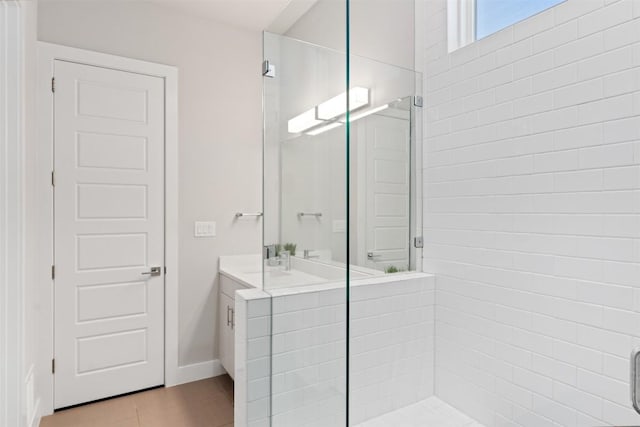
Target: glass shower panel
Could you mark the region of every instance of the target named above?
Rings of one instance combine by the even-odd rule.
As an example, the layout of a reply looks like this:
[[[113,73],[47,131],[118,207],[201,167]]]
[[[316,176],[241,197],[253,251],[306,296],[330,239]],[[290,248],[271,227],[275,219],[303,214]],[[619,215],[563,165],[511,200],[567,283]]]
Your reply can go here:
[[[265,151],[264,164],[265,172],[264,203],[265,213],[264,242],[266,248],[264,282],[265,290],[318,284],[346,279],[346,128],[344,119],[347,99],[344,79],[345,53],[265,32],[265,56],[275,71],[274,77],[265,79]]]
[[[350,118],[350,233],[349,240],[350,262],[349,299],[349,425],[401,425],[402,418],[390,418],[388,414],[428,398],[433,392],[433,295],[432,282],[416,272],[421,270],[420,236],[422,227],[421,188],[421,75],[413,70],[354,55],[350,59],[350,88],[365,87],[370,93],[369,105],[353,112]]]
[[[344,53],[273,34],[265,34],[265,48],[271,64],[275,66],[277,76],[265,79],[265,245],[272,252],[265,261],[264,289],[305,285],[314,285],[344,278],[347,260],[346,173],[346,91],[339,78],[335,78],[346,65]],[[414,71],[353,55],[351,59],[350,114],[350,224],[349,261],[351,265],[351,279],[415,270],[416,248],[411,244],[420,227],[421,219],[416,209],[419,184],[416,178],[419,168],[414,164],[416,147],[415,94],[419,82]]]
[[[370,93],[369,105],[352,113],[350,119],[350,237],[349,244],[351,268],[351,279],[365,278],[370,275],[379,275],[415,271],[417,266],[415,238],[420,235],[421,221],[419,173],[420,169],[417,154],[420,126],[420,115],[416,113],[420,90],[419,73],[397,66],[357,56],[351,55],[351,88],[366,88]]]
[[[270,382],[249,381],[249,388],[269,397],[270,426],[352,426],[426,396],[432,385],[423,373],[432,364],[431,351],[432,326],[427,320],[429,288],[409,273],[419,269],[420,249],[413,242],[422,226],[421,208],[420,142],[419,98],[421,77],[411,69],[348,53],[348,35],[341,26],[348,1],[330,0],[317,3],[283,34],[264,34],[264,240],[263,289],[270,297]],[[373,3],[359,2],[366,10]],[[362,49],[365,56],[376,49]],[[399,3],[384,3],[396,7]]]
[[[332,426],[346,426],[346,309],[347,254],[346,215],[346,104],[345,53],[275,34],[264,33],[265,72],[264,87],[264,238],[265,252],[263,274],[264,291],[271,295],[271,360],[270,405],[271,427]]]

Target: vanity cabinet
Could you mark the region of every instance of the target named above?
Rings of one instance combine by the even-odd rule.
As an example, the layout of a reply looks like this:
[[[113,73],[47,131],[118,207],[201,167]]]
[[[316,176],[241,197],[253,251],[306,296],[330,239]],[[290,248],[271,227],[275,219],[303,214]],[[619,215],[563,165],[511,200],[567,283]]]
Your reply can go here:
[[[219,355],[221,364],[231,377],[235,379],[235,293],[237,290],[248,289],[248,286],[221,273],[220,278],[220,289],[218,309],[219,341]]]
[[[234,330],[234,300],[230,297],[222,293],[221,292],[219,300],[219,314],[218,319],[220,327],[219,330],[219,341],[220,345],[219,352],[221,364],[231,377],[234,378],[234,347],[235,343]]]

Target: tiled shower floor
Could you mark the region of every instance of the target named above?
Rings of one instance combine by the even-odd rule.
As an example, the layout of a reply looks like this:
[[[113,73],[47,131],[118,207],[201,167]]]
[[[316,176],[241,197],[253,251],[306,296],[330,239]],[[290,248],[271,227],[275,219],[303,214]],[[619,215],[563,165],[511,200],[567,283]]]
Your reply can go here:
[[[357,427],[484,427],[484,426],[436,397],[432,397],[425,400],[367,421],[358,425]]]

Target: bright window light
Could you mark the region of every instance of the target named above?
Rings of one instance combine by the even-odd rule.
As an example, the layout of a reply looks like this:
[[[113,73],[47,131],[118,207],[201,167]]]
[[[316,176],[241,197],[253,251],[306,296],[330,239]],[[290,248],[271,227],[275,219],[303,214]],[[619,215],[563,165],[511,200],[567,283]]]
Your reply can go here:
[[[565,1],[566,0],[475,0],[476,7],[475,16],[476,23],[475,28],[476,32],[475,37],[477,41],[500,30],[534,15]]]
[[[451,52],[490,35],[568,0],[447,0],[447,18],[448,50]],[[579,2],[588,0],[576,0]]]

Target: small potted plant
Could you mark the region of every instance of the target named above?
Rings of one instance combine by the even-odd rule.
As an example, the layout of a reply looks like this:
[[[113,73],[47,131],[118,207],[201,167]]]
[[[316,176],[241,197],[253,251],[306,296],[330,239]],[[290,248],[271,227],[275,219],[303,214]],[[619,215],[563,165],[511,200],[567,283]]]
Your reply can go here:
[[[295,256],[296,252],[296,249],[297,245],[293,243],[285,243],[283,247],[285,251],[288,251],[291,256]]]

